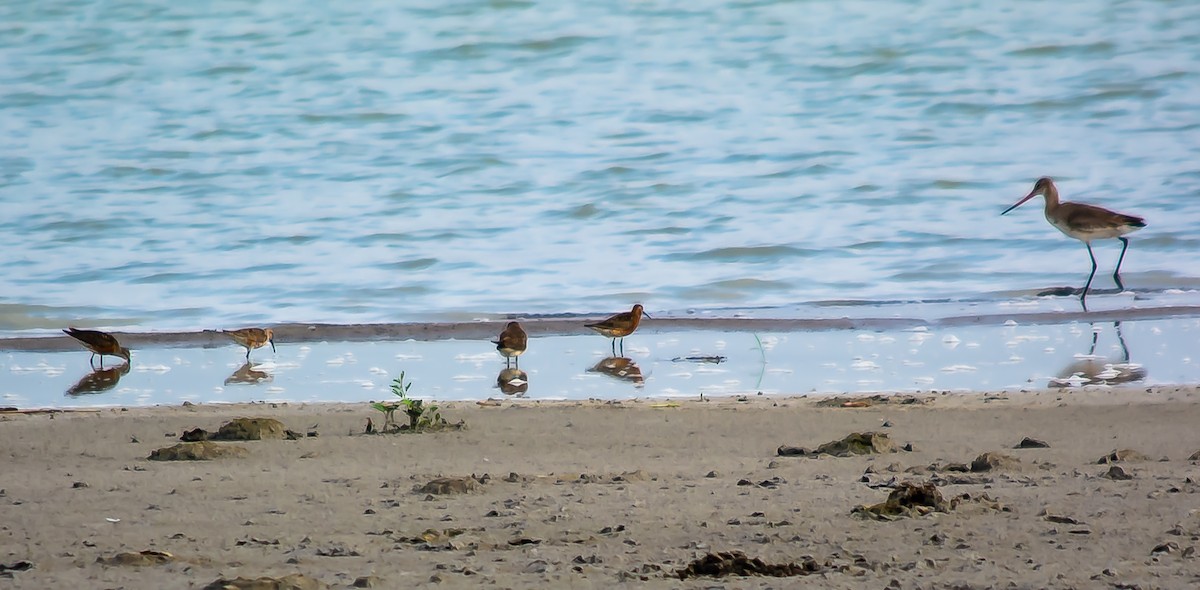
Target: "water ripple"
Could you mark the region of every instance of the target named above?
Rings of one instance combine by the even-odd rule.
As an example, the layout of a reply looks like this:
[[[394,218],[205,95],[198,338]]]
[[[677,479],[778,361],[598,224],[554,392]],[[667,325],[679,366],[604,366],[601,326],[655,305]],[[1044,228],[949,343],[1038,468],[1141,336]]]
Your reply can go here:
[[[462,317],[487,311],[549,314],[624,308],[635,298],[653,309],[797,305],[807,302],[1025,298],[1043,288],[1077,282],[1089,263],[1085,248],[1048,226],[1035,203],[1000,217],[1043,174],[1057,177],[1062,196],[1146,216],[1149,226],[1135,234],[1122,270],[1135,290],[1184,290],[1200,280],[1194,227],[1200,216],[1200,105],[1200,4],[1138,0],[1069,3],[1048,20],[1040,5],[942,1],[882,3],[709,0],[687,5],[657,0],[628,4],[502,0],[296,7],[280,0],[214,5],[129,0],[115,4],[10,3],[0,8],[0,209],[0,301],[29,318],[5,320],[14,329],[85,315],[116,323],[146,321],[148,330],[255,321],[357,322]],[[1114,265],[1119,244],[1096,242],[1101,265]]]

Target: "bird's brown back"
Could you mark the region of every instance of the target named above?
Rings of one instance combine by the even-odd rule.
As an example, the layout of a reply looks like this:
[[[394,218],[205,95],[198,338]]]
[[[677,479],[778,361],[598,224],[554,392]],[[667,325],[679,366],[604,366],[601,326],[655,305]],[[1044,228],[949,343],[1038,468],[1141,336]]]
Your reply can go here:
[[[1084,203],[1065,202],[1059,205],[1057,213],[1064,221],[1069,228],[1079,231],[1094,231],[1124,226],[1137,227],[1145,227],[1144,218],[1115,212],[1101,207]]]
[[[269,337],[266,330],[259,328],[245,328],[237,330],[223,331],[221,332],[226,335],[242,346],[246,347],[250,349],[261,347],[269,341]]]
[[[115,337],[108,333],[96,330],[84,330],[73,328],[70,328],[61,330],[65,333],[80,342],[91,351],[99,354],[114,355],[118,355],[122,349],[118,341]]]
[[[527,349],[528,338],[527,334],[523,329],[518,322],[510,322],[493,343],[497,345],[497,349],[503,349],[515,351],[523,351]]]
[[[635,305],[632,311],[619,313],[599,322],[584,325],[606,336],[616,338],[627,336],[635,331],[640,323],[642,312],[641,305]]]

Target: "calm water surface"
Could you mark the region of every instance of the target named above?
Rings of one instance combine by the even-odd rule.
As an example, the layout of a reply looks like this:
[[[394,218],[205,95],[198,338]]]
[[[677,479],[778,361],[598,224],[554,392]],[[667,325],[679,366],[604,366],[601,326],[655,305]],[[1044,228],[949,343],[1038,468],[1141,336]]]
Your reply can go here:
[[[1088,269],[1086,250],[1045,223],[1037,202],[999,218],[1042,174],[1056,177],[1063,195],[1146,216],[1149,226],[1134,236],[1123,276],[1147,306],[1164,296],[1189,305],[1200,301],[1200,3],[1150,0],[1023,3],[964,1],[561,2],[516,0],[358,3],[102,1],[0,2],[0,333],[40,333],[71,323],[148,330],[204,328],[291,321],[352,322],[439,320],[494,314],[616,311],[640,300],[652,311],[790,306],[838,315],[821,301],[1021,301],[1048,287],[1082,284]],[[1103,288],[1120,245],[1098,244]]]
[[[0,354],[0,406],[35,407],[114,406],[250,401],[349,402],[392,399],[389,385],[403,370],[416,398],[440,400],[477,400],[515,396],[531,399],[610,399],[750,395],[795,395],[848,392],[985,391],[1018,394],[1021,390],[1091,386],[1192,384],[1200,382],[1200,363],[1194,344],[1200,337],[1200,319],[992,326],[924,327],[888,331],[850,330],[753,334],[748,332],[708,331],[661,333],[642,330],[627,340],[624,356],[612,356],[606,341],[596,335],[535,338],[521,360],[523,390],[517,391],[498,388],[506,364],[488,342],[463,340],[383,342],[329,342],[281,345],[276,354],[259,349],[246,365],[242,349],[234,345],[211,349],[165,348],[138,350],[131,368],[110,361],[108,371],[92,371],[86,351],[50,352],[11,351]],[[718,364],[694,357],[721,358]]]

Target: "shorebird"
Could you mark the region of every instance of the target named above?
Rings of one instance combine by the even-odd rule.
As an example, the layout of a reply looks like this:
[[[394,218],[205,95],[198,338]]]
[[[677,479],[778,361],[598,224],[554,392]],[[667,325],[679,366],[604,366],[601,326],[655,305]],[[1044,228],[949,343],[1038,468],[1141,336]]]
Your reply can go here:
[[[612,339],[612,348],[614,356],[616,355],[616,340],[621,339],[621,350],[623,355],[623,338],[633,333],[637,328],[643,315],[650,319],[650,314],[644,312],[642,304],[635,304],[630,312],[619,313],[599,322],[584,325],[603,335]]]
[[[506,359],[506,368],[509,364],[509,359],[512,358],[519,368],[519,356],[525,352],[527,348],[528,337],[526,333],[518,322],[512,320],[500,334],[497,340],[492,341],[501,355]]]
[[[251,350],[261,347],[269,342],[274,353],[275,347],[273,340],[273,332],[271,329],[253,328],[244,328],[230,331],[222,330],[221,332],[232,339],[238,344],[246,348],[246,358],[248,361]]]
[[[1004,211],[1001,215],[1006,214],[1036,196],[1043,195],[1045,202],[1045,216],[1049,223],[1066,235],[1084,242],[1087,247],[1092,265],[1091,271],[1080,296],[1080,300],[1086,312],[1086,296],[1097,269],[1097,265],[1091,246],[1091,240],[1117,238],[1124,244],[1113,275],[1114,280],[1121,292],[1125,289],[1119,274],[1120,267],[1129,243],[1125,235],[1146,226],[1142,218],[1115,212],[1090,204],[1067,202],[1060,202],[1057,189],[1052,179],[1048,177],[1043,177],[1037,180],[1032,191],[1019,201]]]
[[[103,368],[103,359],[104,355],[123,357],[128,365],[130,361],[130,349],[121,346],[115,337],[105,332],[94,330],[82,330],[71,327],[62,331],[77,340],[93,353],[88,362],[94,362],[95,356],[100,354],[100,367]]]

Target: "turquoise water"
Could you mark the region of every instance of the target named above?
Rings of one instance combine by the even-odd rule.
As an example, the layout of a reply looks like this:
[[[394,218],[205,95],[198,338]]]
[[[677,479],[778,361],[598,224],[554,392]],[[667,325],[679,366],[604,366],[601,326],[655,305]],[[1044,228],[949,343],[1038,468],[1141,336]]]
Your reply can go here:
[[[1068,1],[1053,4],[968,1],[554,2],[521,1],[304,3],[275,1],[193,2],[0,2],[0,334],[40,333],[71,323],[149,331],[288,322],[364,322],[457,319],[497,313],[615,312],[641,300],[651,312],[784,306],[839,316],[822,302],[953,301],[1020,302],[1051,286],[1081,285],[1088,269],[1087,251],[1046,224],[1036,202],[999,218],[1042,174],[1055,177],[1064,196],[1144,216],[1149,226],[1134,236],[1122,275],[1144,305],[1200,303],[1200,131],[1200,3],[1163,1]],[[1097,243],[1101,267],[1096,286],[1108,287],[1119,244]]]

